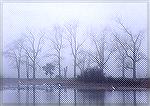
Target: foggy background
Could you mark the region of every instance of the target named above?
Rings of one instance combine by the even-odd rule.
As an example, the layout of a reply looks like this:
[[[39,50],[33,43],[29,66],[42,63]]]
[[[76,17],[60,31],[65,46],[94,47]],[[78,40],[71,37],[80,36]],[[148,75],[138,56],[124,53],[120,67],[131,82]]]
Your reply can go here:
[[[73,23],[75,20],[78,24],[78,41],[81,42],[87,37],[89,32],[91,28],[99,32],[106,28],[109,32],[119,26],[117,26],[115,21],[117,16],[118,17],[123,20],[124,24],[130,28],[131,30],[135,32],[139,30],[144,30],[144,39],[142,40],[141,49],[146,55],[147,53],[147,4],[145,3],[4,3],[3,6],[3,50],[5,50],[10,44],[29,30],[35,34],[39,32],[44,32],[46,37],[53,37],[52,31],[53,25],[58,25],[63,26],[69,23]],[[66,40],[66,45],[68,45],[64,50],[63,48],[63,54],[62,67],[68,66],[67,77],[73,77],[73,59],[71,53],[70,47]],[[17,77],[17,73],[16,69],[12,67],[7,58],[3,56],[3,77]],[[116,77],[121,76],[121,72],[115,68],[116,66],[112,55],[107,66],[109,67],[104,71],[107,76],[112,76]],[[43,57],[49,48],[48,42],[50,41],[46,40],[40,56],[41,57],[40,61],[40,65],[43,66],[48,62],[51,62],[51,60]],[[145,77],[147,73],[147,63],[143,61],[141,66],[139,62],[137,70],[137,77]],[[36,70],[36,77],[49,77],[45,75],[43,70]],[[93,44],[89,41],[87,39],[83,47],[89,49]],[[109,33],[106,37],[108,39],[106,40],[108,43],[111,37]],[[26,77],[24,71],[21,71],[21,77]],[[129,71],[125,74],[132,76],[132,71]],[[77,67],[77,75],[80,74],[80,70]],[[55,75],[59,74],[56,70]]]

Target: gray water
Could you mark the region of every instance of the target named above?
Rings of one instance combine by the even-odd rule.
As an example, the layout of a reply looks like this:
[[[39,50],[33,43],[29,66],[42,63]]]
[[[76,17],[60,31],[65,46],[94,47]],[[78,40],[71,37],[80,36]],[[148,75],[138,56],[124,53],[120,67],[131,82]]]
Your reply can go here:
[[[16,103],[17,104],[49,104],[47,103],[53,104],[57,104],[60,106],[62,105],[60,104],[72,104],[73,106],[77,106],[78,104],[82,105],[86,104],[86,106],[90,105],[93,106],[93,105],[97,106],[101,106],[111,104],[120,104],[124,106],[129,105],[129,104],[135,106],[141,105],[142,106],[146,105],[148,106],[148,97],[149,91],[147,90],[138,90],[118,91],[114,91],[110,90],[110,91],[103,90],[99,90],[79,89],[69,88],[54,86],[39,86],[31,85],[29,86],[20,86],[19,88],[17,87],[10,87],[6,89],[1,90],[2,98],[2,103],[5,104],[5,103],[10,104]]]

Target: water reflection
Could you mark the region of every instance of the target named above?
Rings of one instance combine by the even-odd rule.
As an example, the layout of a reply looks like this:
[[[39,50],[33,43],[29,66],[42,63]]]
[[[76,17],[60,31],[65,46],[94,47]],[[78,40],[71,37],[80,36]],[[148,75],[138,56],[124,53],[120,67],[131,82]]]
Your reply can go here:
[[[26,88],[26,105],[29,106],[29,85],[27,85]]]
[[[76,106],[76,102],[77,104],[76,100],[77,96],[76,95],[76,89],[74,89],[74,106]]]
[[[61,95],[61,88],[59,87],[58,99],[58,102],[59,106],[60,106],[60,105],[61,101],[60,103]]]
[[[81,94],[81,98],[83,98],[83,102],[81,103],[86,103],[93,104],[93,103],[98,105],[99,104],[104,105],[105,91],[103,90],[89,90],[81,89],[83,90],[78,90],[78,93]]]
[[[20,91],[20,85],[18,85],[17,90],[17,100],[19,104],[21,103],[20,96],[21,98]]]
[[[61,106],[61,104],[66,103],[70,103],[74,106],[76,106],[79,104],[92,105],[99,106],[99,105],[103,106],[110,103],[115,103],[122,104],[122,106],[126,106],[128,104],[132,104],[132,106],[138,106],[138,104],[145,103],[145,104],[148,103],[148,91],[146,90],[139,90],[117,91],[111,91],[99,90],[81,89],[77,89],[62,87],[60,87],[56,85],[17,85],[17,86],[12,89],[13,88],[4,89],[3,92],[3,103],[19,103],[17,104],[25,103],[26,105],[27,106],[32,103],[33,105],[34,106],[35,106],[36,103],[55,103]]]
[[[137,91],[133,90],[133,99],[134,97],[133,102],[134,106],[136,106],[136,92]]]
[[[125,106],[125,91],[122,91],[122,92],[123,104],[122,102],[123,106]]]

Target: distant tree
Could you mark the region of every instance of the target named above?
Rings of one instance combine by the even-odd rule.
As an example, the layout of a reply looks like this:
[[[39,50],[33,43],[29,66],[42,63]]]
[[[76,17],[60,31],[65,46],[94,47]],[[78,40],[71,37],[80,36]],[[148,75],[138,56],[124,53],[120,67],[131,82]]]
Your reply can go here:
[[[81,50],[78,55],[77,62],[77,67],[80,69],[81,73],[82,76],[83,72],[86,68],[90,68],[91,60],[89,54],[88,55],[87,51]]]
[[[66,29],[68,33],[68,35],[67,39],[69,43],[71,50],[72,56],[73,54],[74,64],[74,78],[76,78],[76,74],[77,60],[78,55],[79,51],[83,44],[84,44],[85,40],[83,40],[80,44],[77,40],[77,36],[78,24],[76,23],[72,24],[69,24],[65,26]]]
[[[67,65],[64,69],[64,78],[67,78],[67,75],[68,67]]]
[[[117,67],[120,68],[118,69],[122,71],[122,78],[125,78],[125,70],[127,70],[126,66],[128,62],[129,63],[130,62],[127,58],[127,57],[123,49],[122,48],[121,46],[120,48],[120,44],[119,46],[117,42],[115,45],[117,49],[116,54],[115,52],[116,57],[115,58],[117,62]]]
[[[51,63],[47,63],[46,65],[41,68],[45,71],[46,76],[47,75],[50,75],[50,79],[54,73],[53,71],[55,70],[55,66]]]
[[[96,32],[92,31],[89,33],[89,37],[90,36],[92,43],[93,41],[94,50],[92,46],[92,48],[88,53],[92,61],[97,64],[98,68],[102,69],[100,70],[103,71],[107,63],[110,58],[110,57],[115,50],[115,48],[110,46],[109,50],[107,50],[108,52],[108,54],[105,54],[106,48],[106,43],[105,39],[106,33],[104,31],[100,32],[94,31]]]
[[[58,67],[59,76],[61,76],[61,65],[62,67],[61,63],[62,55],[62,50],[63,50],[65,46],[64,45],[63,33],[64,31],[62,27],[58,25],[55,25],[53,29],[54,34],[53,38],[50,38],[50,40],[52,44],[51,43],[52,49],[53,51],[54,49],[54,53],[52,53],[54,54],[50,53],[46,56],[51,57],[53,57],[57,59],[55,60]]]
[[[35,74],[37,66],[39,66],[38,62],[38,58],[40,54],[39,54],[41,51],[43,46],[43,42],[44,38],[43,40],[44,36],[44,32],[43,34],[41,31],[39,39],[38,36],[37,36],[30,31],[29,32],[29,33],[24,35],[24,41],[23,45],[20,45],[25,52],[26,55],[31,63],[29,64],[32,69],[33,73],[33,78],[36,78],[36,72]]]
[[[98,82],[96,83],[101,82],[103,82],[105,79],[105,75],[101,69],[96,66],[97,67],[87,68],[85,69],[82,75],[78,76],[79,79],[86,82]]]
[[[19,78],[20,78],[21,66],[22,63],[23,65],[23,58],[22,60],[23,56],[23,51],[22,47],[23,43],[24,42],[22,38],[20,38],[14,41],[14,42],[9,45],[6,51],[4,51],[4,56],[8,57],[10,59],[11,63],[11,65],[14,65],[17,70],[18,75],[16,76]]]
[[[131,62],[129,62],[126,64],[126,68],[133,70],[133,78],[136,79],[136,66],[139,61],[143,59],[147,59],[146,58],[142,52],[140,52],[141,43],[143,38],[143,32],[141,32],[141,31],[136,34],[135,34],[128,29],[120,20],[119,18],[117,22],[118,22],[118,23],[121,27],[123,31],[123,33],[119,34],[117,32],[113,32],[113,34],[116,40],[120,45],[124,51],[124,52],[128,59],[130,59]],[[121,35],[126,35],[124,36],[128,37],[128,41],[125,41],[125,43]]]
[[[30,67],[29,58],[26,54],[25,58],[26,57],[25,61],[26,69],[26,74],[28,80],[29,78],[29,73]]]

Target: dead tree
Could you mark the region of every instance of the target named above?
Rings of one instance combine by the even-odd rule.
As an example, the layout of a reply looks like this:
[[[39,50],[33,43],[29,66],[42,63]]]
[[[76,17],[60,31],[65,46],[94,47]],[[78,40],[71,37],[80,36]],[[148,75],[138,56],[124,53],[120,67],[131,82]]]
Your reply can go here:
[[[68,67],[67,65],[64,69],[64,77],[66,80],[67,76]]]
[[[65,47],[63,43],[64,42],[63,39],[63,31],[64,31],[62,27],[57,25],[53,27],[55,28],[52,30],[54,30],[54,34],[53,38],[50,38],[50,40],[52,43],[52,50],[56,51],[55,52],[54,54],[48,54],[48,56],[52,56],[57,58],[57,62],[56,62],[58,66],[59,78],[61,77],[61,64],[62,54],[61,56],[62,51],[64,48]]]
[[[77,67],[80,69],[81,73],[82,76],[83,72],[87,69],[85,68],[90,68],[91,63],[89,62],[91,62],[89,54],[88,55],[87,51],[82,50],[81,52],[80,50],[77,60]]]
[[[77,62],[77,58],[79,51],[83,44],[84,44],[85,40],[83,40],[80,44],[77,39],[77,34],[78,24],[76,23],[74,24],[70,24],[65,26],[66,29],[68,33],[68,35],[67,39],[69,43],[71,50],[72,55],[74,60],[74,78],[76,78],[76,72]]]
[[[29,78],[29,71],[30,67],[29,62],[29,58],[30,57],[26,56],[26,62],[25,60],[26,68],[26,76],[28,80]]]
[[[11,61],[13,66],[14,64],[16,69],[17,69],[17,73],[18,75],[17,76],[19,80],[20,78],[21,65],[23,62],[22,61],[23,55],[23,51],[21,46],[23,45],[23,39],[19,38],[21,39],[18,39],[11,44],[10,44],[8,48],[4,53],[5,57],[6,55]]]
[[[119,63],[117,65],[120,70],[121,67],[122,74],[122,78],[125,78],[125,70],[127,70],[126,65],[127,67],[127,64],[131,61],[127,61],[127,57],[123,49],[122,50],[122,46],[121,48],[117,43],[115,45],[117,49],[116,55],[117,53],[116,57],[116,61]]]
[[[115,50],[114,48],[109,48],[111,49],[107,51],[109,51],[108,55],[105,54],[106,47],[105,36],[104,32],[96,32],[98,33],[94,32],[91,31],[89,35],[90,35],[91,40],[94,44],[95,48],[94,46],[94,51],[91,51],[88,53],[92,61],[97,64],[98,68],[99,68],[103,71],[106,65],[106,64],[110,58],[110,57]]]
[[[140,60],[144,58],[143,54],[140,51],[141,44],[143,37],[143,33],[141,32],[136,33],[138,34],[133,34],[120,20],[118,22],[121,27],[123,31],[123,33],[119,34],[115,32],[113,32],[113,34],[116,40],[120,45],[123,49],[125,53],[125,54],[132,62],[132,64],[126,66],[126,68],[134,70],[133,71],[133,79],[136,79],[136,65]],[[128,36],[128,40],[127,42],[123,42],[125,41],[120,37],[118,36],[121,35]]]
[[[40,54],[38,53],[40,53],[43,46],[42,44],[43,42],[43,36],[44,36],[43,32],[39,38],[38,37],[34,37],[36,36],[30,31],[29,30],[29,35],[25,34],[24,39],[25,40],[23,45],[21,46],[22,48],[25,52],[25,53],[29,60],[27,61],[31,61],[31,64],[29,64],[32,69],[33,73],[33,79],[37,78],[36,77],[35,73],[36,71],[36,66],[38,66],[37,61],[38,57]]]

